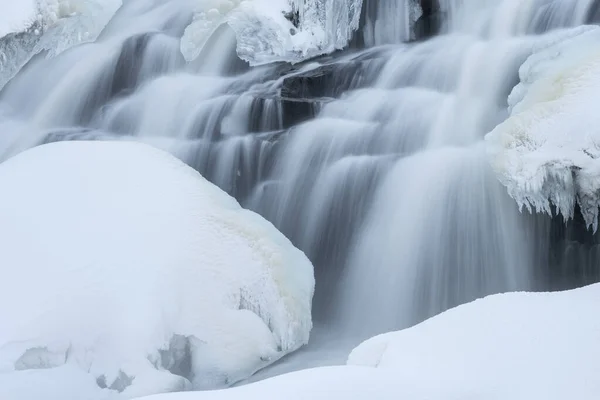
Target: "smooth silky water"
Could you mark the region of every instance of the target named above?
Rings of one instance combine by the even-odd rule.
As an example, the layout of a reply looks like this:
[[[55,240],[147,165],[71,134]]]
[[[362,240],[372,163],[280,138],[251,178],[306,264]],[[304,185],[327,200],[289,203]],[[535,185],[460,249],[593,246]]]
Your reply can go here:
[[[507,116],[507,95],[518,80],[518,69],[545,32],[584,24],[597,4],[590,0],[441,0],[435,11],[440,34],[426,40],[415,36],[413,28],[419,23],[415,8],[398,0],[364,0],[361,29],[354,38],[361,48],[292,66],[281,63],[252,68],[235,56],[235,34],[226,26],[217,29],[194,61],[187,62],[182,55],[180,39],[193,17],[193,1],[178,0],[131,0],[122,7],[94,42],[78,45],[55,57],[36,56],[0,91],[0,161],[34,145],[55,140],[139,140],[172,152],[247,206],[269,219],[314,261],[317,284],[313,307],[314,329],[309,346],[256,374],[251,381],[302,368],[343,363],[350,350],[363,339],[387,331],[405,328],[450,308],[490,294],[509,291],[555,289],[551,282],[541,283],[540,272],[548,262],[552,221],[522,215],[488,166],[482,137]],[[319,81],[306,93],[290,95],[288,86],[323,68],[334,69],[329,81]]]

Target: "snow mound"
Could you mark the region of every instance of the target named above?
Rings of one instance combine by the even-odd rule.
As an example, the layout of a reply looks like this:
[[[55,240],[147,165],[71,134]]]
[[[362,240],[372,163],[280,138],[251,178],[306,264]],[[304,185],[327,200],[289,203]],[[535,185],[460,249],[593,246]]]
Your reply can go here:
[[[236,33],[238,56],[252,65],[258,65],[280,61],[294,63],[344,48],[352,37],[353,33],[358,29],[363,0],[199,0],[193,22],[187,27],[181,43],[182,53],[187,60],[192,60],[200,54],[202,47],[219,26],[225,23],[229,24]]]
[[[153,396],[144,400],[174,400],[299,399],[458,400],[472,399],[491,400],[529,400],[533,399],[556,400],[596,400],[600,398],[600,381],[595,367],[600,356],[600,322],[597,317],[597,306],[600,300],[600,284],[562,293],[515,293],[491,296],[453,309],[411,328],[398,332],[381,335],[366,341],[353,351],[346,366],[320,368],[296,372],[241,387],[213,392],[181,393]]]
[[[520,69],[520,82],[513,90],[509,98],[510,117],[486,136],[492,166],[512,197],[522,206],[541,212],[551,213],[551,203],[565,218],[571,218],[578,203],[588,226],[593,226],[594,232],[598,227],[598,207],[600,203],[600,116],[596,103],[600,98],[600,30],[596,27],[580,27],[551,37],[539,45]]]
[[[0,164],[0,246],[0,322],[0,378],[14,382],[29,371],[62,371],[69,376],[73,369],[89,373],[100,389],[121,394],[123,398],[190,388],[216,388],[230,385],[307,343],[311,326],[311,304],[314,285],[313,269],[308,259],[265,219],[240,207],[236,201],[171,155],[143,144],[128,142],[60,142],[33,148]]]
[[[450,310],[409,329],[377,336],[364,342],[351,353],[348,364],[376,367],[381,370],[393,370],[399,383],[421,386],[418,399],[463,399],[468,398],[505,400],[532,399],[556,400],[573,399],[600,399],[600,383],[595,366],[600,358],[600,321],[597,317],[597,306],[600,301],[600,284],[575,290],[557,293],[514,293],[491,296]]]
[[[402,389],[397,386],[393,374],[386,374],[372,368],[343,366],[308,369],[275,377],[248,385],[224,390],[206,392],[174,393],[144,397],[143,400],[229,400],[252,399],[319,400],[372,400],[398,400],[398,391]]]

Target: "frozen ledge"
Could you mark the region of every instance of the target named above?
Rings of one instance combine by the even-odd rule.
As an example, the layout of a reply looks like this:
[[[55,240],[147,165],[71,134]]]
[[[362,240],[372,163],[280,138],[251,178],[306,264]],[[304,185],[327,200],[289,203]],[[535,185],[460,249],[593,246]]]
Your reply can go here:
[[[194,20],[187,28],[181,43],[182,52],[187,60],[192,60],[198,56],[206,42],[219,26],[226,23],[236,32],[238,56],[252,65],[260,65],[275,62],[286,62],[295,63],[346,47],[353,34],[359,27],[362,0],[210,0],[201,4],[195,13]]]
[[[597,105],[600,98],[600,28],[586,26],[556,33],[544,39],[534,47],[532,54],[520,68],[520,81],[508,98],[510,117],[486,136],[490,161],[500,180],[521,208],[525,207],[531,211],[551,213],[553,204],[566,219],[573,218],[575,204],[579,205],[586,224],[596,231],[598,227],[598,208],[600,204],[600,113]]]

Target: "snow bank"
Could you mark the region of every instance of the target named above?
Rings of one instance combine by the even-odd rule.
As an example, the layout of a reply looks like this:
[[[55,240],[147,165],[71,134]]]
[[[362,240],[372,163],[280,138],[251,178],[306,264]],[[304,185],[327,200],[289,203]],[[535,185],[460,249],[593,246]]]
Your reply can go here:
[[[400,388],[396,385],[393,374],[386,374],[371,368],[342,366],[338,367],[325,367],[305,370],[279,376],[248,385],[230,389],[207,392],[183,393],[176,393],[144,397],[144,400],[234,400],[247,399],[326,400],[338,399],[343,400],[368,400],[372,399],[383,400],[398,400],[398,392]]]
[[[198,56],[202,48],[210,36],[221,24],[228,23],[236,33],[238,55],[252,65],[257,65],[280,61],[295,63],[316,56],[329,53],[345,47],[351,38],[354,31],[358,28],[362,4],[362,0],[204,0],[199,0],[193,22],[188,26],[182,39],[181,48],[185,58],[191,60]]]
[[[393,370],[399,381],[420,386],[418,399],[462,399],[469,398],[502,400],[535,399],[554,400],[600,398],[600,384],[596,366],[600,357],[600,321],[597,317],[597,308],[600,303],[600,284],[562,293],[514,293],[491,296],[448,311],[409,329],[377,336],[358,346],[349,357],[348,363]]]
[[[61,142],[34,148],[0,164],[0,245],[0,322],[0,381],[29,383],[26,373],[39,370],[30,382],[54,381],[40,371],[72,377],[61,379],[67,385],[85,385],[79,378],[81,370],[89,374],[98,387],[111,389],[104,392],[121,393],[124,398],[189,388],[210,388],[228,386],[307,343],[311,326],[311,302],[314,284],[312,266],[306,257],[269,223],[255,213],[241,209],[237,202],[174,157],[143,144],[126,142]],[[28,398],[12,392],[11,400]]]
[[[600,284],[580,289],[559,293],[515,293],[491,296],[453,309],[409,329],[377,336],[363,343],[353,351],[346,366],[322,368],[296,372],[238,388],[212,392],[169,394],[149,397],[144,400],[170,400],[299,399],[458,400],[471,399],[494,400],[529,400],[533,399],[556,400],[597,400],[600,396],[600,381],[597,376],[597,365],[600,355],[600,321],[597,317],[597,306],[600,301]]]
[[[598,228],[598,208],[600,201],[600,114],[596,103],[600,98],[600,30],[596,27],[583,27],[554,35],[539,45],[520,69],[520,81],[509,97],[510,117],[486,136],[492,165],[511,196],[522,206],[549,213],[551,203],[566,217],[572,217],[576,202],[580,205],[586,223],[593,226],[594,231]]]

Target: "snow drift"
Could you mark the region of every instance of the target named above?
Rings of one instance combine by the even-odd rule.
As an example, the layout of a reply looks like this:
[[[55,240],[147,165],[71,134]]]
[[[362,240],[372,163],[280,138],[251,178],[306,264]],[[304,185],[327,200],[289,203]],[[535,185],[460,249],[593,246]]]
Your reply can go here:
[[[598,207],[600,203],[600,114],[597,108],[600,90],[600,51],[597,44],[600,39],[600,30],[596,27],[582,27],[553,35],[538,46],[520,69],[520,81],[508,98],[510,117],[486,136],[492,165],[509,193],[521,206],[550,213],[552,204],[567,218],[572,217],[577,202],[587,224],[598,229]]]
[[[36,371],[51,369],[53,374],[66,374],[64,391],[80,382],[81,371],[87,372],[104,392],[121,393],[124,398],[187,388],[216,388],[230,385],[307,343],[311,326],[311,302],[314,285],[312,266],[306,257],[267,221],[253,212],[242,210],[237,202],[175,158],[146,145],[127,142],[61,142],[34,148],[0,164],[0,247],[0,322],[0,381],[20,382],[56,381]],[[19,399],[18,393],[4,393],[0,390],[0,398]]]
[[[349,357],[348,366],[330,367],[301,371],[273,378],[247,386],[213,392],[168,394],[148,397],[144,400],[228,400],[252,398],[317,399],[363,399],[461,400],[465,399],[526,400],[532,399],[559,400],[571,399],[594,400],[600,398],[600,384],[595,366],[600,356],[600,322],[597,317],[597,305],[600,300],[600,284],[576,290],[556,293],[512,293],[492,296],[455,308],[411,328],[378,336],[368,340],[356,348]]]
[[[600,386],[595,367],[600,356],[600,344],[598,337],[600,322],[596,317],[597,305],[600,300],[600,284],[570,291],[554,293],[511,293],[491,296],[450,310],[416,326],[402,331],[380,335],[365,342],[354,350],[348,359],[349,364],[375,367],[393,370],[399,381],[420,386],[419,396],[410,398],[445,399],[463,399],[468,398],[508,400],[525,399],[600,399]]]

